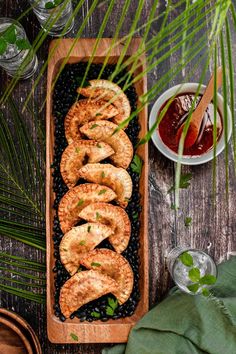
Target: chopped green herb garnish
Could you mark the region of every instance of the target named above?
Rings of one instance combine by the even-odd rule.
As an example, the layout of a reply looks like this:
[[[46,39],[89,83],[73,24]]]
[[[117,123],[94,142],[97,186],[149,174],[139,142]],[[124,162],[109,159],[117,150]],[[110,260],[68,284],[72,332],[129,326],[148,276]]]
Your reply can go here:
[[[188,174],[181,174],[179,184],[179,188],[183,189],[187,189],[190,185],[190,181],[192,178],[192,174],[190,173],[186,173]],[[175,190],[175,185],[173,185],[168,191],[167,193],[169,193]]]
[[[100,148],[102,148],[101,144],[97,143],[97,147]]]
[[[93,124],[90,128],[91,130],[97,127],[99,125],[95,123],[96,124]]]
[[[85,240],[81,240],[79,243],[79,245],[85,245],[86,243],[86,241]]]
[[[138,219],[139,215],[139,213],[137,211],[134,215],[133,213],[133,219],[136,219],[134,220]]]
[[[132,171],[138,173],[140,176],[142,169],[142,161],[140,157],[136,154],[135,154],[131,164],[131,167]]]
[[[101,264],[96,262],[93,262],[92,261],[91,266],[100,267],[101,265]]]
[[[99,191],[98,195],[100,195],[105,194],[107,190],[105,189],[103,189]]]
[[[102,171],[101,176],[103,178],[105,178],[105,175],[104,171]]]
[[[79,153],[80,152],[80,148],[76,147],[75,150],[76,153]]]
[[[96,113],[96,116],[102,116],[102,114],[100,113]]]
[[[79,206],[83,205],[84,201],[83,199],[80,199],[78,203],[77,202],[77,206]]]
[[[98,312],[96,311],[92,311],[94,312],[91,312],[91,315],[96,318],[100,318],[101,316],[102,315]]]
[[[190,226],[192,222],[192,218],[190,217],[186,217],[185,220],[184,224],[185,222],[185,226]]]
[[[98,220],[101,216],[97,211],[96,214],[96,220]]]
[[[91,229],[91,225],[89,225],[87,229],[88,234],[89,233]]]
[[[75,341],[78,341],[78,336],[76,334],[72,333],[70,333],[70,337]]]
[[[110,316],[113,316],[116,308],[118,307],[118,303],[117,299],[115,300],[109,297],[108,298],[108,306],[106,308],[106,314]]]

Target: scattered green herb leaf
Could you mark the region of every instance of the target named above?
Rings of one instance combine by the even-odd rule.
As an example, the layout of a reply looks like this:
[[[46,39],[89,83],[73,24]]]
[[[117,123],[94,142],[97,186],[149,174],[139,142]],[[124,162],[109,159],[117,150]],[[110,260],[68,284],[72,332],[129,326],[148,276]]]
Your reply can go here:
[[[91,130],[97,127],[99,125],[95,123],[96,124],[94,124],[90,127],[90,131]]]
[[[89,233],[91,229],[91,225],[89,225],[87,229],[88,234]]]
[[[185,222],[185,226],[190,226],[192,222],[192,218],[190,217],[186,217],[185,220],[184,224]]]
[[[171,205],[171,209],[174,210],[178,210],[179,208],[175,205],[177,204],[172,203]]]
[[[78,341],[78,336],[76,334],[72,333],[70,333],[70,337],[75,341]]]
[[[96,220],[98,220],[101,216],[97,211],[96,214]]]
[[[92,261],[91,266],[100,267],[101,265],[101,264],[96,262],[93,262]]]
[[[135,154],[131,164],[131,167],[132,171],[138,173],[140,176],[142,169],[142,161],[138,155],[136,154]]]
[[[79,245],[85,245],[86,243],[86,241],[85,240],[81,240],[79,243]]]
[[[206,274],[208,275],[204,275],[201,279],[200,277],[199,283],[202,285],[210,285],[215,284],[216,280],[217,280],[215,276],[210,274]]]
[[[113,316],[114,314],[114,310],[110,307],[108,306],[106,309],[106,314],[110,316]]]
[[[139,215],[139,213],[137,211],[134,215],[133,213],[133,219],[136,219],[134,220],[138,219]]]
[[[92,311],[94,312],[91,312],[91,315],[96,318],[100,318],[101,316],[102,315],[98,312],[96,311]]]
[[[101,144],[97,143],[97,147],[100,148],[102,148]]]
[[[198,282],[200,279],[200,272],[199,268],[192,268],[191,270],[190,268],[188,275],[189,275],[189,279],[193,282]]]
[[[107,190],[105,189],[103,189],[99,191],[98,195],[100,195],[105,194]]]
[[[96,116],[102,116],[102,114],[100,113],[96,113]]]
[[[113,299],[109,297],[108,300],[108,306],[106,308],[106,314],[110,316],[113,316],[114,314],[115,309],[118,307],[118,301]]]
[[[80,148],[76,147],[75,150],[76,153],[79,153],[80,152]]]
[[[83,199],[80,199],[78,203],[77,202],[77,206],[79,206],[83,205],[84,201]]]
[[[180,178],[179,187],[179,188],[184,189],[188,188],[190,185],[190,181],[192,178],[192,174],[190,173],[186,173],[188,174],[181,174]],[[173,185],[168,191],[167,193],[169,193],[175,190],[175,185]]]
[[[190,291],[194,293],[196,293],[197,292],[199,288],[199,284],[197,282],[196,284],[192,284],[187,286],[187,287],[189,290]]]
[[[182,253],[179,257],[180,261],[186,266],[189,267],[193,266],[193,257],[187,252]]]

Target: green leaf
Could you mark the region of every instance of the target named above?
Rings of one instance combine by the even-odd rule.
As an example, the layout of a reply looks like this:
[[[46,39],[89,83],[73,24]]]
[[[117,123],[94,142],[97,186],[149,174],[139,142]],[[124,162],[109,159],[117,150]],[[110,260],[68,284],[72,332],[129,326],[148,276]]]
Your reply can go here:
[[[80,152],[80,148],[76,147],[75,150],[76,153],[79,153]]]
[[[136,153],[132,161],[131,166],[132,171],[138,173],[140,175],[141,175],[142,169],[142,164],[143,164],[141,159]]]
[[[99,191],[98,195],[100,195],[105,194],[107,190],[105,189],[103,189]]]
[[[50,1],[45,4],[45,9],[51,9],[55,7],[56,5],[52,2]]]
[[[108,304],[112,309],[116,309],[118,307],[118,303],[117,299],[113,300],[115,299],[108,297]]]
[[[11,25],[6,31],[3,35],[3,37],[7,43],[14,44],[16,41],[16,29],[15,25]]]
[[[91,312],[91,315],[96,318],[100,318],[101,316],[102,315],[98,312],[96,311],[92,311],[94,312]]]
[[[105,178],[105,173],[106,172],[102,171],[101,176],[103,178]]]
[[[180,177],[179,188],[183,189],[187,189],[190,185],[190,181],[192,178],[192,174],[190,173],[186,173],[188,174],[181,174]],[[167,193],[169,193],[175,190],[175,185],[173,185],[168,191]]]
[[[96,113],[96,116],[102,116],[102,114],[100,113]]]
[[[96,220],[99,220],[101,216],[97,211],[96,214]]]
[[[27,39],[18,39],[17,41],[16,39],[16,44],[19,50],[26,50],[31,48],[31,46]]]
[[[100,267],[101,265],[101,264],[97,262],[93,262],[92,261],[91,266]]]
[[[75,81],[78,86],[78,87],[82,88],[86,87],[91,86],[89,82],[90,81],[85,80],[87,79],[83,80],[83,77],[77,77]]]
[[[7,43],[1,36],[0,39],[0,55],[3,55],[5,52],[7,48]]]
[[[113,316],[114,314],[114,310],[110,307],[108,306],[106,309],[106,314],[110,316]]]
[[[210,292],[208,288],[203,288],[202,290],[202,294],[206,297],[208,297],[210,294]]]
[[[85,245],[86,243],[86,241],[85,240],[81,240],[79,243],[79,245]]]
[[[186,217],[184,222],[185,224],[185,226],[190,226],[192,222],[192,218],[190,217]]]
[[[78,201],[77,206],[80,206],[84,204],[84,200],[82,198]]]
[[[88,234],[91,230],[91,225],[89,225],[87,229]]]
[[[187,252],[182,253],[179,257],[178,257],[181,262],[186,266],[189,267],[193,266],[193,257]]]
[[[189,271],[188,276],[189,274],[189,279],[193,282],[198,282],[200,279],[200,272],[199,268],[193,268]]]
[[[75,341],[78,341],[78,336],[76,334],[72,333],[70,333],[70,337]]]
[[[189,290],[190,291],[194,293],[196,293],[197,292],[199,288],[199,284],[197,282],[196,284],[192,284],[187,286],[187,287]]]
[[[215,283],[217,279],[214,275],[208,274],[206,275],[204,275],[201,279],[200,277],[199,283],[202,285],[211,285],[215,284]]]

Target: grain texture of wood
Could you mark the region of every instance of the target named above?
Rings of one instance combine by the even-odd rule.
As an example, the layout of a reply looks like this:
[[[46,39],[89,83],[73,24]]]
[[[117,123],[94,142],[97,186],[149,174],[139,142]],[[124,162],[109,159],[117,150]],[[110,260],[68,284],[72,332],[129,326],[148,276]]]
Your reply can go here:
[[[151,306],[165,297],[172,283],[165,265],[165,259],[168,252],[175,246],[184,244],[204,250],[211,243],[210,254],[218,263],[227,258],[228,252],[236,251],[236,223],[235,219],[236,211],[236,196],[235,173],[233,162],[232,145],[229,150],[229,195],[227,199],[225,191],[225,157],[223,152],[217,159],[216,194],[214,199],[212,184],[212,164],[183,168],[182,173],[192,173],[193,176],[190,187],[180,193],[180,211],[171,210],[171,204],[175,202],[173,193],[166,193],[174,181],[175,165],[160,154],[150,141],[149,148],[149,238],[150,302]],[[45,307],[2,292],[1,295],[0,306],[16,311],[30,323],[40,339],[44,354],[100,354],[104,344],[90,344],[56,345],[50,343],[47,338],[46,327],[46,316]],[[16,254],[40,261],[45,261],[44,254],[13,240],[0,237],[0,249]],[[45,111],[41,107],[46,95],[46,76],[45,74],[34,92],[32,103],[33,110],[38,117],[38,121],[44,129],[45,120]],[[178,51],[154,68],[148,75],[148,83],[150,87],[178,62],[182,53]],[[97,35],[108,4],[101,2],[101,6],[94,11],[81,37],[93,38]],[[27,0],[0,0],[0,16],[6,16],[17,18],[22,11],[27,8]],[[103,36],[112,37],[125,0],[120,0],[115,3],[112,15],[104,32]],[[34,78],[18,83],[13,96],[20,108],[31,88]],[[40,28],[36,17],[31,13],[22,22],[32,43]],[[134,18],[139,0],[132,0],[119,36],[127,34]],[[166,86],[160,90],[159,95],[165,89],[185,81],[186,73],[190,73],[195,63],[191,63],[176,76],[170,77]],[[92,0],[87,0],[76,17],[75,28],[79,28],[91,5]],[[47,56],[49,43],[52,38],[48,37],[38,52],[39,65],[40,69]],[[149,15],[153,0],[146,0],[140,21],[140,25],[145,23]],[[1,94],[10,80],[4,72],[0,70],[0,88]],[[157,34],[160,29],[162,21],[161,19],[151,26],[149,38]],[[31,115],[27,111],[24,115],[30,132],[35,136],[35,131],[31,123],[32,119]],[[199,68],[193,71],[189,81],[198,82],[201,72]],[[183,10],[184,5],[175,9],[171,14],[168,21],[175,19]],[[166,8],[167,1],[160,1],[155,15],[161,14]],[[43,162],[44,158],[44,144],[40,143],[39,159]],[[192,217],[192,224],[187,228],[184,223],[186,216]],[[236,53],[236,34],[232,33],[233,53]],[[44,208],[44,190],[40,190],[39,196]],[[210,65],[205,84],[214,70]],[[197,58],[200,59],[204,53],[204,48]],[[75,36],[75,30],[67,36]],[[143,31],[138,31],[137,35],[143,35]],[[173,48],[174,44],[165,49],[168,50]],[[233,57],[235,67],[236,65],[236,58]],[[171,1],[175,4],[176,0]],[[210,20],[208,26],[211,26]]]
[[[46,130],[47,149],[46,154],[47,163],[46,166],[46,223],[47,245],[47,327],[49,340],[54,343],[74,343],[70,333],[74,333],[78,336],[80,343],[121,343],[127,341],[130,330],[134,325],[148,310],[148,234],[147,230],[148,218],[148,144],[138,146],[137,153],[143,161],[143,166],[140,181],[140,190],[142,210],[140,218],[141,225],[140,230],[140,251],[139,249],[140,263],[139,271],[140,279],[140,293],[141,297],[133,316],[117,320],[110,320],[105,323],[101,321],[97,321],[92,323],[82,323],[76,318],[62,322],[54,315],[53,304],[54,306],[54,277],[53,268],[55,264],[53,238],[53,223],[55,212],[53,208],[54,201],[53,182],[51,166],[53,162],[54,142],[54,119],[52,113],[52,86],[61,64],[69,51],[73,44],[73,40],[69,39],[64,39],[60,43],[52,56],[48,66],[47,95]],[[79,39],[70,54],[69,63],[76,63],[82,61],[87,62],[93,53],[93,49],[96,43],[96,39]],[[111,39],[103,38],[100,41],[93,58],[93,63],[103,63],[106,54],[110,49],[112,43]],[[140,137],[144,136],[147,132],[147,109],[145,108],[139,112],[140,132]],[[123,48],[118,39],[117,45],[110,52],[109,64],[113,64],[117,63]],[[127,51],[126,56],[128,57],[136,53],[141,44],[141,39],[135,38],[131,42]],[[146,91],[146,75],[141,80],[137,81],[134,86],[138,96],[143,95]],[[134,73],[134,77],[145,71],[145,55],[139,56],[139,67]],[[50,45],[49,54],[55,47],[56,41],[52,41]]]

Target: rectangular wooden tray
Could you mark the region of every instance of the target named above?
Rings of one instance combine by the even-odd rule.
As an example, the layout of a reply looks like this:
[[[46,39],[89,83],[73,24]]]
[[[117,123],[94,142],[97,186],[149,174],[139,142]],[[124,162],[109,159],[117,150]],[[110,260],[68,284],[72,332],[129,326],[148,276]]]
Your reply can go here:
[[[113,343],[126,342],[129,334],[130,330],[135,324],[148,310],[148,233],[147,229],[148,217],[148,145],[146,144],[139,147],[137,152],[144,162],[140,183],[140,188],[142,211],[140,219],[141,223],[140,236],[140,267],[139,271],[140,277],[140,287],[141,297],[134,314],[130,317],[105,322],[97,321],[91,323],[87,322],[81,323],[77,318],[61,322],[54,314],[53,306],[54,304],[54,275],[52,271],[55,262],[53,254],[54,250],[53,239],[53,221],[54,213],[53,204],[54,200],[52,172],[50,167],[53,161],[54,135],[54,120],[52,114],[52,82],[58,72],[60,66],[67,54],[74,41],[73,39],[63,39],[59,43],[48,65],[47,88],[48,95],[47,100],[46,126],[47,132],[47,146],[46,197],[46,222],[47,244],[47,328],[49,340],[53,343],[75,343],[70,334],[73,333],[77,335],[79,343]],[[79,39],[70,54],[68,62],[73,63],[84,61],[88,61],[92,53],[96,39]],[[93,63],[103,63],[107,51],[111,45],[112,39],[102,38],[100,42],[95,54]],[[139,120],[141,127],[140,136],[144,136],[147,130],[147,110],[145,107],[139,114]],[[113,64],[117,62],[123,47],[121,43],[111,51],[108,63]],[[126,58],[135,53],[141,44],[141,38],[134,38],[131,43],[126,54]],[[139,97],[146,92],[146,75],[141,80],[135,83],[135,88]],[[145,70],[145,56],[141,56],[139,59],[141,65],[134,74],[134,76]],[[49,51],[52,51],[56,41],[51,42]]]

